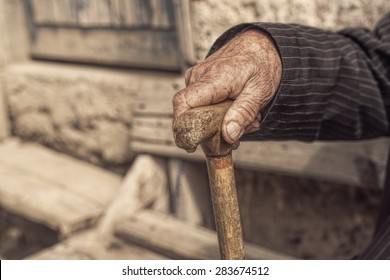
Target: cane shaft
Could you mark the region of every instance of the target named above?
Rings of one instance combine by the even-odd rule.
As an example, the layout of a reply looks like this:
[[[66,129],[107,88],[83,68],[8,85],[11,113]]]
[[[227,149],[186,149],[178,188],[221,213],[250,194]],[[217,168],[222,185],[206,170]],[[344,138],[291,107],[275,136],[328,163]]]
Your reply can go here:
[[[241,225],[239,208],[235,183],[233,164],[231,154],[221,157],[207,157],[207,164],[214,214],[218,238],[220,253],[222,259],[231,260],[241,260],[245,258],[242,229]]]

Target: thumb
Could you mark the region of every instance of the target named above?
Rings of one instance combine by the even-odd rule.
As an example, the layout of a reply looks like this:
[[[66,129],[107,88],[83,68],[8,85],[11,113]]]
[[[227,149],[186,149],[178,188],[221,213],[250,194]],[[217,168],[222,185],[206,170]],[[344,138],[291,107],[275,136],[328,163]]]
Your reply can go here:
[[[226,113],[224,119],[222,126],[222,135],[226,142],[232,144],[238,141],[240,137],[244,134],[248,126],[253,125],[251,124],[256,123],[256,119],[259,111],[262,106],[262,102],[257,99],[253,93],[245,92],[245,88],[244,90],[236,99]]]

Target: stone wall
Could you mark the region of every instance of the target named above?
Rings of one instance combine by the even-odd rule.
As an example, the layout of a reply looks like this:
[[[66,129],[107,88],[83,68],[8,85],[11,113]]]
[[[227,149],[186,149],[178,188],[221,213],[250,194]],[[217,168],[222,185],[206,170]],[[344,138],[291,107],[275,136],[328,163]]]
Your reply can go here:
[[[128,148],[129,130],[131,126],[132,113],[131,109],[138,83],[134,77],[117,73],[113,74],[106,71],[95,71],[91,69],[41,64],[24,64],[8,67],[5,77],[5,91],[7,92],[9,108],[13,126],[13,134],[28,140],[33,140],[47,145],[56,149],[97,164],[108,165],[119,165],[128,162],[132,156]]]
[[[5,91],[7,95],[10,116],[12,123],[12,133],[26,140],[39,142],[55,149],[96,164],[111,168],[128,167],[133,157],[132,153],[129,148],[129,134],[132,124],[132,112],[137,93],[141,93],[147,90],[163,93],[167,91],[174,92],[180,86],[176,83],[178,75],[153,74],[140,71],[121,71],[82,66],[73,66],[51,63],[24,63],[8,66],[4,78]]]
[[[344,27],[359,26],[372,27],[375,23],[382,15],[390,10],[390,1],[386,0],[238,0],[234,1],[226,0],[191,0],[191,20],[193,28],[193,35],[197,60],[203,59],[211,45],[220,34],[230,27],[237,24],[245,22],[270,22],[293,23],[303,24],[326,29],[336,30]]]

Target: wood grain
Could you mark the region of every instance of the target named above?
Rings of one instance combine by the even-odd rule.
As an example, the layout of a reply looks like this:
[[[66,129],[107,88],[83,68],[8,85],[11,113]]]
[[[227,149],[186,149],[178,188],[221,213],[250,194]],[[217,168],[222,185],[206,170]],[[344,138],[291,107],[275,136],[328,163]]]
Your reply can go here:
[[[87,30],[83,32],[76,29],[59,28],[54,30],[49,27],[41,27],[36,31],[35,38],[31,45],[31,53],[34,58],[40,58],[81,62],[97,63],[113,65],[140,67],[146,67],[158,69],[178,70],[180,68],[179,63],[179,56],[176,35],[174,32],[157,32],[150,30],[136,31],[116,30],[118,31],[104,30]]]
[[[220,259],[216,233],[207,229],[187,224],[171,216],[151,211],[144,210],[125,222],[118,226],[116,230],[116,235],[132,243],[159,253],[174,259]],[[245,243],[247,259],[293,259],[293,257],[278,253],[249,243]]]
[[[108,237],[104,240],[100,239],[99,235],[96,229],[92,229],[75,235],[70,238],[26,258],[30,260],[126,260],[149,260],[166,259],[166,257],[137,246],[128,244],[113,236]]]
[[[183,58],[176,26],[176,14],[174,9],[182,4],[174,5],[173,0],[107,0],[103,1],[87,0],[80,1],[76,0],[26,0],[31,2],[33,24],[31,53],[33,57],[54,60],[59,60],[149,68],[179,71],[183,69]]]
[[[120,184],[120,177],[112,173],[34,144],[24,144],[14,140],[8,140],[0,146],[0,205],[10,212],[44,225],[59,232],[60,235],[64,237],[78,230],[87,228],[94,224],[105,208],[114,196]]]
[[[207,157],[207,167],[212,200],[220,253],[222,260],[244,260],[245,256],[242,227],[241,222],[234,171],[233,163],[231,153],[227,156],[219,157]]]

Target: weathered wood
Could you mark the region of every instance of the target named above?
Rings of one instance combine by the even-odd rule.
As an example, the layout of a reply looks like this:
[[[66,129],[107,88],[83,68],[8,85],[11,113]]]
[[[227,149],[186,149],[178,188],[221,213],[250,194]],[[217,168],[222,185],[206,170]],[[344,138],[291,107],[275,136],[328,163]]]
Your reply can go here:
[[[389,139],[384,138],[380,139],[350,142],[344,141],[340,142],[321,142],[307,143],[295,141],[279,141],[241,142],[240,148],[233,152],[234,164],[239,168],[276,172],[288,175],[305,177],[307,178],[370,188],[382,188],[384,181],[384,171],[386,163]],[[193,154],[189,154],[174,145],[172,130],[169,126],[172,120],[172,98],[175,93],[184,86],[183,78],[172,78],[170,83],[157,80],[140,88],[135,107],[134,118],[134,124],[132,131],[131,148],[136,152],[149,153],[171,157],[177,157],[189,160],[201,161],[205,158],[199,150]]]
[[[10,135],[10,123],[8,113],[8,109],[6,105],[3,87],[0,87],[0,142],[5,139]],[[3,72],[0,65],[0,83],[4,85]],[[0,24],[0,29],[1,27],[1,22]]]
[[[259,170],[284,174],[294,176],[298,176],[307,178],[363,187],[374,188],[380,188],[383,186],[386,151],[386,148],[388,144],[388,140],[382,139],[380,140],[370,141],[359,143],[334,143],[330,144],[321,142],[317,143],[308,144],[296,142],[263,142],[259,143],[251,142],[242,142],[238,151],[233,152],[234,163],[237,167],[255,171]],[[180,158],[192,161],[204,161],[204,156],[199,148],[194,154],[189,154],[173,145],[168,145],[162,142],[147,142],[137,139],[131,142],[131,146],[134,151],[145,152],[153,154]]]
[[[23,171],[30,172],[41,178],[54,182],[60,182],[64,185],[63,188],[67,188],[84,196],[101,205],[107,205],[112,199],[116,193],[122,179],[119,175],[96,166],[73,158],[73,157],[60,153],[54,151],[39,145],[31,143],[25,143],[15,139],[9,139],[0,146],[0,161],[7,165],[14,166]]]
[[[152,8],[152,12],[151,25],[153,28],[164,29],[171,29],[175,27],[175,17],[173,9],[174,9],[173,1],[171,0],[150,0],[150,3]]]
[[[158,143],[164,143],[168,145],[173,145],[174,143],[172,137],[172,119],[166,118],[160,117],[162,118],[153,118],[147,117],[139,116],[135,118],[133,123],[134,127],[131,134],[133,139],[137,139],[150,141],[154,141]]]
[[[55,22],[54,5],[55,1],[53,0],[43,0],[45,1],[39,0],[31,0],[31,4],[33,16],[33,21],[36,23],[51,23]]]
[[[27,257],[26,259],[33,260],[126,260],[143,260],[166,259],[166,257],[137,246],[126,243],[113,236],[106,237],[104,240],[100,239],[96,229],[94,229],[78,234],[77,234],[66,240],[53,246],[43,250],[33,255]]]
[[[176,34],[173,32],[160,32],[144,30],[143,31],[137,30],[132,31],[118,30],[114,32],[110,30],[85,30],[83,33],[76,29],[66,29],[62,28],[54,29],[47,27],[40,27],[35,34],[35,39],[32,41],[31,50],[32,57],[39,58],[64,60],[126,66],[149,67],[175,70],[179,69],[179,55],[177,48]]]
[[[24,1],[20,0],[15,1],[0,1],[0,39],[0,55],[1,57],[0,68],[4,67],[7,63],[24,61],[30,58],[29,49],[29,37],[27,25],[28,18],[25,13]]]
[[[169,212],[169,192],[166,173],[165,161],[160,158],[147,155],[139,155],[135,160],[125,177],[115,197],[105,212],[105,214],[99,224],[99,232],[101,236],[105,236],[110,235],[117,222],[118,223],[129,217],[133,216],[138,211],[147,207],[157,209],[160,211]]]
[[[78,25],[81,26],[88,26],[93,24],[91,23],[94,23],[93,13],[92,8],[89,8],[89,0],[88,2],[84,2],[82,3],[84,4],[77,8],[76,13],[77,11]]]
[[[173,215],[178,218],[192,225],[205,226],[208,228],[215,228],[214,218],[212,212],[211,196],[208,184],[206,167],[203,163],[187,161],[171,158],[168,161],[169,180],[170,184]]]
[[[73,0],[26,0],[31,2],[33,25],[34,23],[31,52],[34,57],[39,58],[84,62],[137,67],[145,67],[178,71],[182,69],[182,54],[179,50],[179,40],[177,34],[173,0],[111,0],[103,1],[85,0],[81,1]]]
[[[196,64],[196,60],[192,32],[191,18],[190,5],[189,0],[174,0],[175,8],[176,29],[178,33],[179,43],[182,54],[183,61],[183,65],[187,66],[191,66]]]
[[[36,178],[35,174],[29,174],[12,166],[8,166],[2,162],[0,164],[0,175],[1,179],[0,188],[0,205],[9,211],[45,225],[66,235],[81,228],[87,227],[88,223],[93,223],[95,218],[100,215],[101,207],[76,193],[67,191],[60,183],[54,183],[40,178]]]
[[[384,169],[386,164],[387,148],[389,144],[388,139],[381,139],[351,142],[323,142],[307,143],[292,141],[241,142],[240,148],[232,153],[236,167],[254,170],[260,170],[310,178],[351,185],[373,188],[382,188],[384,180]],[[171,118],[156,117],[153,115],[162,113],[154,103],[146,103],[144,98],[142,102],[151,112],[149,116],[144,112],[135,115],[134,126],[132,132],[131,149],[137,152],[146,152],[159,155],[183,158],[189,160],[202,161],[205,157],[198,151],[193,154],[189,154],[175,146],[170,126]],[[156,104],[161,104],[163,98],[159,97]]]
[[[220,253],[223,260],[241,260],[245,259],[244,243],[237,193],[232,157],[230,153],[228,156],[214,157],[206,157],[207,166],[214,213]]]
[[[182,75],[176,75],[174,76],[165,76],[156,77],[156,79],[147,83],[143,83],[140,88],[137,94],[136,101],[136,105],[134,108],[134,114],[137,116],[153,117],[161,119],[161,117],[172,117],[173,113],[172,98],[177,91],[185,86],[184,81]]]
[[[111,7],[110,11],[111,23],[113,26],[119,26],[123,25],[125,14],[125,12],[123,8],[123,1],[121,0],[111,0],[110,3],[110,7]]]
[[[156,29],[173,29],[175,25],[172,0],[109,0],[105,1],[85,0],[81,1],[73,0],[30,0],[32,5],[34,23],[41,25],[48,24],[59,27],[64,25],[76,27],[108,27],[112,26],[131,27],[148,27]]]
[[[55,24],[69,25],[73,25],[77,24],[77,14],[74,8],[75,5],[72,5],[72,1],[70,0],[56,0],[52,2],[52,11],[50,11],[49,7],[43,6],[45,5],[35,6],[35,11],[40,12],[44,9],[45,9],[47,14],[53,13],[54,20],[50,23]],[[42,20],[41,18],[41,22],[45,23],[43,18]]]
[[[175,259],[219,259],[218,245],[216,233],[210,230],[200,227],[192,226],[181,221],[171,216],[155,212],[145,210],[132,217],[131,219],[123,223],[116,228],[116,235],[130,242]],[[248,259],[292,259],[293,257],[278,253],[249,243],[245,243],[246,253]]]
[[[222,123],[225,115],[233,101],[226,101],[213,105],[190,109],[177,117],[173,125],[173,131],[175,142],[177,146],[186,150],[193,150],[200,144],[206,156],[206,160],[216,227],[220,252],[222,260],[245,260],[244,244],[237,194],[232,157],[231,153],[233,148],[232,144],[225,142],[222,136]]]
[[[122,5],[124,13],[123,12],[124,24],[127,26],[137,26],[141,27],[142,26],[142,22],[140,20],[139,15],[137,15],[137,12],[139,12],[136,5],[137,3],[134,1],[124,1],[122,0]]]
[[[62,236],[66,236],[73,232],[90,226],[95,223],[97,219],[116,193],[120,183],[120,176],[64,155],[33,144],[23,144],[14,140],[8,140],[0,146],[0,205],[9,211],[58,231]]]

